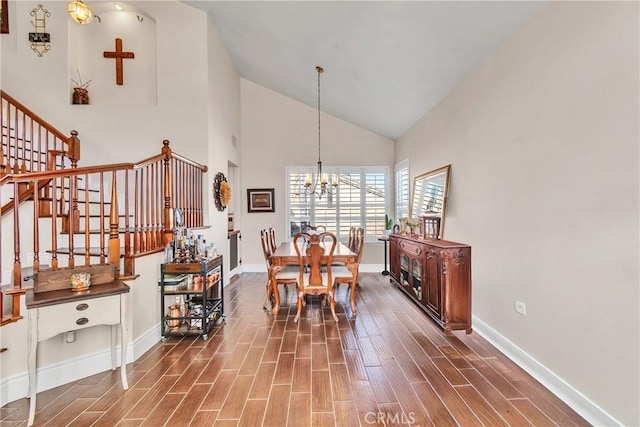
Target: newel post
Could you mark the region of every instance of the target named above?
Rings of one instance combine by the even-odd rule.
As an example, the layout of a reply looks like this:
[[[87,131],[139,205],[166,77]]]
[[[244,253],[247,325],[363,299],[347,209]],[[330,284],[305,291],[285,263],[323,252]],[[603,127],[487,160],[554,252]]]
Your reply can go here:
[[[110,209],[109,232],[108,255],[109,263],[115,267],[115,278],[120,277],[120,242],[118,230],[119,222],[117,196],[117,188],[116,171],[113,171],[112,176],[111,206]]]
[[[67,154],[71,161],[72,167],[76,169],[78,161],[80,158],[80,140],[78,137],[78,132],[75,130],[71,130],[71,137],[68,138],[67,143],[68,146],[67,150]]]
[[[69,223],[68,230],[78,230],[80,221],[79,219],[78,202],[78,192],[77,188],[78,180],[77,174],[69,178],[69,206],[68,219]],[[78,133],[75,129],[70,132],[72,136],[67,140],[68,146],[68,150],[66,153],[70,160],[72,168],[77,168],[77,163],[80,156],[80,139],[77,137]],[[73,254],[70,254],[70,266],[73,266]],[[73,241],[72,236],[69,240],[71,246]]]
[[[165,245],[173,239],[173,231],[171,213],[171,190],[172,186],[170,162],[172,155],[172,151],[169,145],[169,141],[164,139],[163,143],[162,154],[164,155],[163,164],[164,173],[163,174],[163,193],[164,198],[163,217],[163,244]]]

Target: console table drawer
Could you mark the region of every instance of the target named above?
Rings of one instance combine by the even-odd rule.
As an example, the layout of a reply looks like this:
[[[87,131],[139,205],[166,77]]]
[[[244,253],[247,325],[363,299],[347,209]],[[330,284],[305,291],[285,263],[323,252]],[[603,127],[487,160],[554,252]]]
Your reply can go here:
[[[416,255],[417,256],[421,256],[423,252],[424,248],[424,246],[423,245],[412,242],[405,241],[401,241],[400,243],[400,247],[405,251]]]
[[[44,340],[63,332],[81,329],[102,324],[113,325],[120,323],[120,295],[113,295],[107,297],[81,300],[55,305],[38,308],[38,341]]]

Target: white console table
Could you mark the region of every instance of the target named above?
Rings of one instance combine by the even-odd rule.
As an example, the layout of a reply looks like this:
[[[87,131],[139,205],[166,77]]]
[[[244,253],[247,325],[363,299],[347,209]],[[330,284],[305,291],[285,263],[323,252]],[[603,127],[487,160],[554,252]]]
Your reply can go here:
[[[117,280],[111,283],[92,286],[88,291],[74,292],[68,289],[36,293],[31,291],[27,293],[26,305],[28,312],[29,330],[28,370],[29,378],[30,402],[28,426],[32,426],[35,418],[37,387],[37,372],[36,359],[38,342],[46,340],[61,333],[82,329],[98,325],[111,325],[111,349],[112,369],[116,370],[116,349],[117,325],[120,325],[121,367],[121,380],[123,389],[128,389],[126,370],[127,324],[127,314],[126,295],[129,291],[129,286]]]

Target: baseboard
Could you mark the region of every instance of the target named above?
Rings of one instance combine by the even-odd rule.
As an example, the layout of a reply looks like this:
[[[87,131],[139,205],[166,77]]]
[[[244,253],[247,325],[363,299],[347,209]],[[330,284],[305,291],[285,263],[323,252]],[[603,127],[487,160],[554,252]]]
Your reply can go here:
[[[161,328],[160,323],[157,323],[142,334],[137,338],[133,344],[133,352],[127,352],[127,363],[130,363],[136,360],[150,349],[155,345],[161,340]]]
[[[265,263],[261,263],[257,264],[242,264],[240,269],[240,273],[265,273],[267,272],[266,268]]]
[[[543,385],[564,402],[594,426],[622,426],[622,424],[557,375],[536,360],[520,348],[475,316],[472,316],[473,330],[484,338]]]
[[[359,269],[359,273],[379,273],[381,274],[384,268],[385,267],[381,264],[360,264]]]
[[[111,369],[111,351],[109,347],[104,350],[43,367],[37,368],[37,392],[48,390]],[[0,407],[8,403],[28,396],[29,384],[28,372],[24,371],[4,379],[0,383]],[[160,341],[160,324],[158,323],[138,337],[135,341],[128,344],[127,351],[127,363],[133,362],[153,346]],[[120,346],[116,348],[117,364],[120,367]]]

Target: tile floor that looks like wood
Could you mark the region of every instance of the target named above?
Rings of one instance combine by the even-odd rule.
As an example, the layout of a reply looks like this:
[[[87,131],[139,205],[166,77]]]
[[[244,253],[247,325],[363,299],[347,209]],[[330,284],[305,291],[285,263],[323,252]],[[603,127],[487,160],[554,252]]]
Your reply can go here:
[[[455,332],[449,337],[382,274],[361,273],[357,297],[358,314],[353,317],[348,304],[348,286],[340,285],[336,300],[339,322],[334,322],[328,307],[323,307],[317,298],[309,299],[298,324],[293,323],[296,307],[294,290],[279,288],[284,303],[276,319],[262,309],[266,273],[245,273],[225,288],[226,322],[212,330],[207,341],[196,337],[172,338],[157,344],[128,367],[129,391],[122,391],[118,371],[108,371],[38,394],[35,426],[217,426],[271,426],[275,427],[336,426],[585,426],[587,422],[478,335]],[[25,426],[28,413],[28,398],[4,405],[0,412],[1,426]]]

